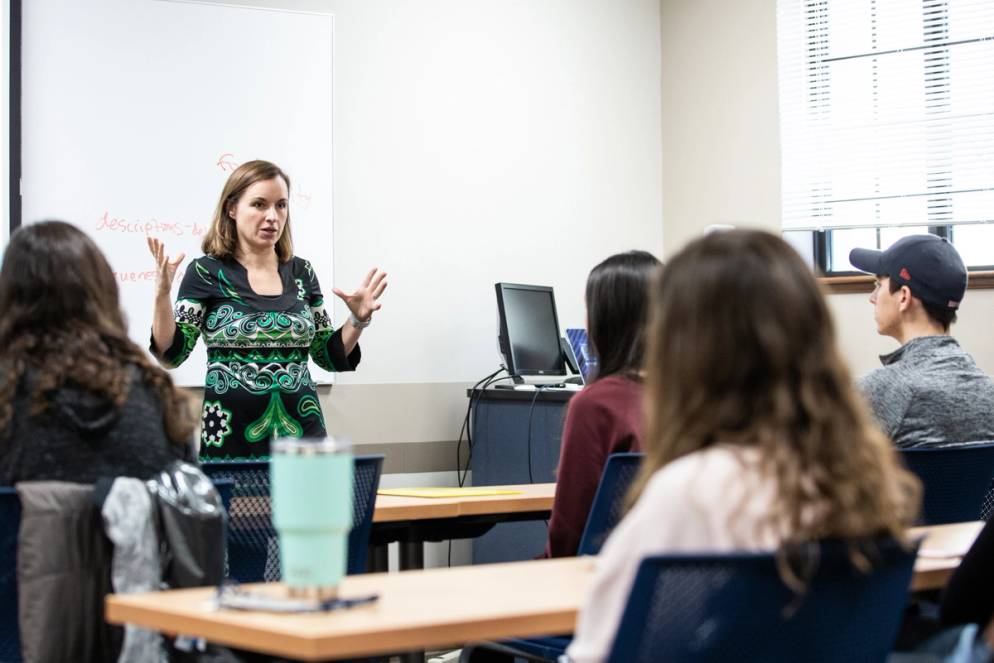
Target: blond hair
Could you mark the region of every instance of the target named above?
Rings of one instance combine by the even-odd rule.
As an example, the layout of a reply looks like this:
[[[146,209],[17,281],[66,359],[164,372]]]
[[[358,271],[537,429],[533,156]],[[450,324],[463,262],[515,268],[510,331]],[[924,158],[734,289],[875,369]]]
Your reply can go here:
[[[280,168],[271,162],[260,160],[254,160],[242,164],[231,173],[223,188],[214,213],[210,229],[202,241],[202,251],[207,255],[221,259],[234,258],[238,245],[238,238],[235,221],[229,214],[245,191],[255,183],[281,177],[290,192],[290,179]],[[293,256],[292,238],[290,228],[289,210],[284,228],[275,248],[280,263],[288,262]]]
[[[792,248],[778,236],[756,231],[733,231],[708,235],[689,244],[664,267],[652,293],[646,378],[646,457],[629,498],[634,502],[656,470],[681,457],[721,442],[758,448],[762,475],[776,484],[776,504],[760,527],[769,527],[782,543],[781,555],[824,538],[865,539],[885,534],[900,539],[919,512],[921,489],[919,481],[903,467],[890,441],[873,423],[838,352],[832,320],[815,276]]]

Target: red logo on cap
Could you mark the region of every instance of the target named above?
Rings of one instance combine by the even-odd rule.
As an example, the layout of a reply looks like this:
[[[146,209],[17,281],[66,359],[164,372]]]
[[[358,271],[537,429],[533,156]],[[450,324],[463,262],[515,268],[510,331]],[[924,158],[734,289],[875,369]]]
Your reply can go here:
[[[899,274],[901,278],[907,281],[911,281],[911,276],[907,268],[901,268]]]

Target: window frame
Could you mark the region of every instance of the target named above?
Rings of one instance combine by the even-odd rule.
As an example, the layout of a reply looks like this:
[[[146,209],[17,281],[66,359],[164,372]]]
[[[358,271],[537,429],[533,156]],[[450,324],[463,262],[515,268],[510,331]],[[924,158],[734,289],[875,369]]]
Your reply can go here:
[[[834,271],[828,269],[830,262],[832,234],[836,229],[823,229],[806,231],[810,232],[814,262],[811,266],[819,276],[819,281],[825,285],[831,293],[868,293],[872,291],[875,276],[854,270]],[[968,289],[994,289],[994,264],[968,266]],[[951,241],[957,223],[938,226],[929,226],[929,233]],[[784,232],[800,232],[796,230],[785,229]],[[879,231],[882,227],[868,226]],[[850,228],[840,228],[845,231]]]

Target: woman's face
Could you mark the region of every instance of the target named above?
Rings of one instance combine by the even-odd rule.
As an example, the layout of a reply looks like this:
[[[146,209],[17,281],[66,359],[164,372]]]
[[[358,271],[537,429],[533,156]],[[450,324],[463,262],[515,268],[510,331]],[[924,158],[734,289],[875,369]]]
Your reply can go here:
[[[239,248],[243,251],[255,251],[274,248],[284,230],[288,214],[288,188],[282,177],[276,177],[272,179],[259,181],[248,187],[229,211],[229,215],[235,222]]]

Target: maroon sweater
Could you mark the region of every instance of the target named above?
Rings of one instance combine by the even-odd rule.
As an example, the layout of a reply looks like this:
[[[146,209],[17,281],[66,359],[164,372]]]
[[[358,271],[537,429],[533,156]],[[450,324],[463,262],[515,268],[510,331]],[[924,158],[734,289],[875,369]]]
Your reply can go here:
[[[546,557],[572,556],[576,554],[589,511],[608,455],[620,452],[641,451],[642,425],[642,385],[632,379],[615,375],[593,382],[571,399],[568,407],[563,433],[556,491],[549,528],[549,539],[545,553]]]

